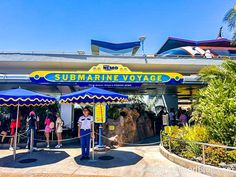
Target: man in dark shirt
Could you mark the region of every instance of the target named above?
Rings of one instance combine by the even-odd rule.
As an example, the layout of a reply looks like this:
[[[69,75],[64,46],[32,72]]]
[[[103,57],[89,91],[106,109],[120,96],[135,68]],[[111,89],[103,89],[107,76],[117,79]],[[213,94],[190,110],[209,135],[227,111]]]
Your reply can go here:
[[[163,120],[164,108],[162,105],[160,108],[160,111],[157,115],[156,129],[157,135],[160,135],[160,132],[163,128]]]
[[[36,146],[37,141],[36,140],[36,131],[37,123],[37,119],[35,115],[35,112],[33,111],[31,111],[28,118],[27,119],[27,127],[28,125],[27,130],[27,147],[30,151],[30,146],[31,140],[30,142],[31,136],[31,131],[33,131],[34,138],[33,145],[33,149],[37,150],[35,149],[37,149]]]

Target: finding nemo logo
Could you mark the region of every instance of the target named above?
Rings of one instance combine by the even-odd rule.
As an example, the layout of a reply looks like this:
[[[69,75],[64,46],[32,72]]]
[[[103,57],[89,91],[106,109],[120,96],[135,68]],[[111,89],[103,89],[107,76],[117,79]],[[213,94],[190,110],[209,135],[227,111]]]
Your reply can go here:
[[[89,71],[35,71],[30,74],[30,80],[35,83],[54,84],[59,84],[63,85],[69,84],[73,84],[81,86],[96,86],[119,87],[136,87],[140,86],[144,83],[177,84],[183,82],[183,76],[178,73],[163,73],[155,72],[151,73],[147,72],[133,72],[129,70],[130,69],[121,65],[109,64],[101,64],[92,67]]]

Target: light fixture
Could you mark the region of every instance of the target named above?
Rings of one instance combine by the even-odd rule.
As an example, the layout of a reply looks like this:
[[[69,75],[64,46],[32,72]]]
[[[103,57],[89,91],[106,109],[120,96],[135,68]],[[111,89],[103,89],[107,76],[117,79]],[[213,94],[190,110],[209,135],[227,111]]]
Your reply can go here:
[[[141,36],[139,37],[140,43],[141,41],[143,55],[145,55],[144,50],[144,42],[146,38],[145,36]]]

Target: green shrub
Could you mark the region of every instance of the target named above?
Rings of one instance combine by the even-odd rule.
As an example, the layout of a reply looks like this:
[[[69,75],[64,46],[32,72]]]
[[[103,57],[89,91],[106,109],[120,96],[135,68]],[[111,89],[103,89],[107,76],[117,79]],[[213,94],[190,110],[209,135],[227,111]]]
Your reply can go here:
[[[236,100],[235,102],[236,94],[236,62],[235,62],[229,60],[224,62],[221,66],[216,66],[208,68],[201,70],[200,75],[202,80],[209,84],[208,86],[202,89],[200,89],[195,102],[194,105],[193,119],[198,123],[206,125],[208,127],[211,138],[212,139],[225,145],[233,146],[236,145],[235,134],[236,136],[236,121],[235,117],[236,113]]]
[[[200,146],[193,142],[185,142],[184,140],[190,141],[207,142],[209,138],[209,134],[207,128],[204,126],[199,125],[196,125],[192,126],[185,126],[181,128],[177,126],[169,126],[165,127],[165,129],[163,133],[163,140],[168,140],[168,137],[171,137],[171,148],[172,152],[184,157],[189,158],[197,157],[201,155],[201,146]],[[163,144],[167,147],[168,147],[168,141]]]
[[[183,135],[183,139],[185,140],[192,141],[203,142],[207,142],[209,138],[209,134],[207,128],[207,127],[200,125],[195,125],[191,127],[187,126],[183,127],[185,130],[185,134]],[[201,156],[202,147],[194,142],[187,142],[186,148],[183,153],[183,157],[184,156],[188,158],[196,157]]]
[[[117,106],[109,105],[108,112],[108,118],[113,119],[115,120],[119,118],[120,114],[119,108]]]
[[[206,147],[205,148],[205,162],[208,164],[215,165],[219,165],[219,163],[224,162],[228,162],[228,158],[227,151],[225,148],[216,147],[208,146]],[[211,140],[210,139],[209,144],[224,145],[220,143],[213,140]]]
[[[227,155],[229,162],[234,162],[235,164],[236,160],[236,150],[230,150],[232,151],[229,151],[228,150]]]
[[[191,127],[189,126],[185,126],[180,128],[176,126],[167,126],[162,133],[163,137],[163,140],[168,140],[163,143],[168,150],[169,146],[168,137],[171,137],[171,151],[176,154],[182,157],[189,159],[200,157],[202,157],[202,145],[199,145],[193,142],[186,142],[185,140],[189,141],[202,142],[206,142],[210,144],[223,145],[225,144],[223,144],[214,140],[209,140],[210,136],[211,137],[208,130],[208,126],[200,125],[198,124]],[[214,165],[218,165],[222,162],[227,163],[235,163],[236,161],[236,150],[227,151],[227,149],[223,148],[209,146],[205,146],[205,161],[207,164]]]

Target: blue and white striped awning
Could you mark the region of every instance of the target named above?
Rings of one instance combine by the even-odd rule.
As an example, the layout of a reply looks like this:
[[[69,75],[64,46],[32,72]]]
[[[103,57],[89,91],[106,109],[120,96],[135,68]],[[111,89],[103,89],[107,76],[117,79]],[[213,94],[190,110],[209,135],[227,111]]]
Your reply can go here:
[[[126,54],[135,55],[140,46],[140,41],[131,42],[123,43],[113,43],[101,41],[95,40],[91,40],[91,46],[92,54],[95,55],[101,55],[103,53],[115,55],[122,55]]]

